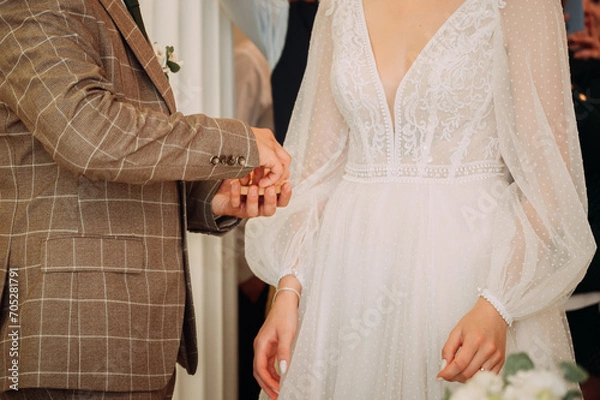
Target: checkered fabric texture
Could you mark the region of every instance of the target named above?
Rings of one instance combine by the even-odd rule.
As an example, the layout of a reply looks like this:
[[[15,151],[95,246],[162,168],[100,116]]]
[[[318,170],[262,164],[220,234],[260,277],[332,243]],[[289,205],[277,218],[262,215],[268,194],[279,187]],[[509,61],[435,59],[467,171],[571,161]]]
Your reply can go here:
[[[195,330],[184,244],[187,225],[200,232],[223,233],[232,226],[231,220],[216,221],[209,203],[222,178],[242,177],[259,164],[256,143],[249,127],[240,121],[177,113],[171,88],[150,46],[120,0],[0,0],[0,229],[0,278],[4,283],[0,318],[1,390],[9,390],[12,362],[19,361],[19,389],[34,387],[111,391],[147,391],[164,387],[172,375],[177,358],[191,373],[196,369],[197,357]],[[9,335],[16,329],[19,337],[17,357],[10,356],[13,343]],[[247,161],[238,163],[211,163],[216,158]],[[9,312],[18,294],[17,319]]]

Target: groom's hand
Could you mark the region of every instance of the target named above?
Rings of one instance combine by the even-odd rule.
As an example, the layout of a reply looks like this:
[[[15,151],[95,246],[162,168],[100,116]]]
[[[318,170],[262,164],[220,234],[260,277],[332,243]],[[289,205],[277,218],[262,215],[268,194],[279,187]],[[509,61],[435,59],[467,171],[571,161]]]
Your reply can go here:
[[[289,178],[290,174],[289,168],[291,160],[291,157],[276,140],[271,130],[264,128],[254,128],[253,126],[252,130],[256,138],[259,155],[260,166],[269,171],[257,182],[259,187],[266,187],[274,185]]]

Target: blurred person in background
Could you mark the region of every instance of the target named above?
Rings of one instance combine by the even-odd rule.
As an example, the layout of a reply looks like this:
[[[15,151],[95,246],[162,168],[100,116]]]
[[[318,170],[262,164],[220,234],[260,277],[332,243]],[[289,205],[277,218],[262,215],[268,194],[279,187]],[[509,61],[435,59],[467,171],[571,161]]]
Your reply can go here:
[[[246,0],[241,4],[234,0],[221,0],[222,5],[232,20],[261,51],[265,56],[272,70],[271,79],[275,132],[276,137],[280,144],[284,142],[289,122],[306,66],[308,51],[312,29],[319,2],[318,0]]]
[[[272,128],[279,143],[283,143],[296,98],[305,70],[312,27],[318,4],[318,0],[247,0],[241,3],[236,0],[221,0],[222,5],[234,23],[234,49],[236,88],[236,116],[254,126]],[[226,260],[235,264],[238,269],[239,288],[238,292],[239,400],[255,399],[260,388],[252,375],[253,341],[269,309],[268,300],[273,297],[274,290],[252,274],[246,263],[244,252],[244,222],[234,232],[225,251]]]
[[[238,400],[253,400],[257,398],[260,388],[253,376],[253,341],[264,320],[269,291],[269,286],[256,277],[249,268],[245,259],[244,250],[245,220],[224,240],[223,251],[224,263],[236,265],[238,284]],[[274,129],[270,79],[271,73],[267,60],[258,47],[241,32],[238,28],[234,25],[234,53],[236,118],[256,127]]]

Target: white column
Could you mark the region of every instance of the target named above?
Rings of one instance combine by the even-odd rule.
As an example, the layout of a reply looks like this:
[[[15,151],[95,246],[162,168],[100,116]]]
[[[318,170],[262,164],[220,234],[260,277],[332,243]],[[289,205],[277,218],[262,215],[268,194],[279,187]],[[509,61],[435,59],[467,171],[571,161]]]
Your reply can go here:
[[[184,114],[203,113],[216,117],[230,117],[234,114],[232,45],[231,24],[221,11],[218,0],[140,0],[145,22],[151,41],[174,46],[177,58],[183,62],[181,72],[169,76],[174,90],[178,108]],[[232,400],[237,398],[237,286],[234,266],[222,265],[222,239],[198,234],[189,234],[188,241],[199,345],[199,365],[197,375],[189,376],[179,367],[175,395],[175,400]]]

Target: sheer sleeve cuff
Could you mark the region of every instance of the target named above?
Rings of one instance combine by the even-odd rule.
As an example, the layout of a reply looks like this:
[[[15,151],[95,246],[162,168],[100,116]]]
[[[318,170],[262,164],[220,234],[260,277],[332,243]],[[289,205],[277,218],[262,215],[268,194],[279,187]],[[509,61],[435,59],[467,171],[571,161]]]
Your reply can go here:
[[[513,319],[507,311],[503,304],[487,289],[481,290],[483,289],[478,288],[478,295],[483,298],[487,300],[498,312],[505,321],[509,327],[512,325]]]
[[[298,280],[302,288],[304,288],[305,284],[304,280],[302,275],[298,273],[297,269],[295,267],[287,269],[278,277],[276,288],[277,286],[278,288],[280,282],[282,278],[286,276],[291,275],[295,276]]]

